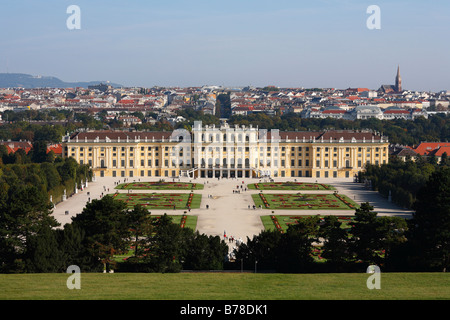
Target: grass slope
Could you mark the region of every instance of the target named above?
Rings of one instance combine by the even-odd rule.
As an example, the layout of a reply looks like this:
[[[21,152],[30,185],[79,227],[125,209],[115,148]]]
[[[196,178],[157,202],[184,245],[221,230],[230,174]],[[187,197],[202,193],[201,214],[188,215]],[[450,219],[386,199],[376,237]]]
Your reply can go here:
[[[450,299],[450,277],[443,273],[381,273],[381,289],[369,290],[366,285],[369,274],[266,274],[240,273],[192,273],[170,274],[81,274],[81,290],[69,290],[66,285],[69,274],[26,274],[0,275],[0,300],[81,300],[109,300],[113,299],[160,300],[305,300],[313,299],[318,300],[423,300]]]

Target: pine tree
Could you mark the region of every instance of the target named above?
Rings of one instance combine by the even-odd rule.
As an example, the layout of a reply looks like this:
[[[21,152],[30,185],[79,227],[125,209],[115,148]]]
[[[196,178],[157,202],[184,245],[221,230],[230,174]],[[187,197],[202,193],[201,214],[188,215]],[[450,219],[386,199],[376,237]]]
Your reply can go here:
[[[446,271],[450,264],[450,168],[443,167],[432,174],[428,181],[418,194],[415,206],[415,213],[412,220],[412,231],[411,240],[416,250],[419,263],[426,269]]]

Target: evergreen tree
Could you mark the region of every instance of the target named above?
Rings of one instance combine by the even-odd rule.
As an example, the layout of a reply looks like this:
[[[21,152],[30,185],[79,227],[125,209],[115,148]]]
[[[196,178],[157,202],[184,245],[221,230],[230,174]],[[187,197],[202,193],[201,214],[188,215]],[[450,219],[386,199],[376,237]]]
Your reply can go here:
[[[412,229],[411,240],[417,253],[416,259],[417,265],[429,270],[439,270],[446,271],[450,264],[450,167],[443,167],[433,173],[429,180],[419,193],[417,197],[417,201],[415,205],[415,213],[412,220]]]
[[[218,236],[208,236],[204,234],[200,234],[198,231],[192,234],[188,234],[188,241],[184,244],[186,253],[184,257],[183,269],[190,270],[222,270],[225,257],[228,252],[228,245]]]
[[[48,227],[44,227],[37,234],[30,237],[30,243],[28,247],[26,263],[26,271],[32,273],[50,273],[63,271],[63,256],[57,238],[57,231]]]
[[[279,231],[273,231],[263,230],[259,235],[255,235],[252,239],[247,238],[247,242],[240,245],[236,253],[236,259],[242,261],[246,268],[251,268],[257,262],[260,269],[275,270],[277,266],[278,259],[277,255],[278,249],[282,235]]]
[[[127,250],[127,245],[128,227],[125,214],[126,204],[120,201],[116,201],[110,196],[106,196],[98,200],[96,199],[86,205],[82,213],[72,218],[73,224],[84,232],[85,236],[85,245],[88,249],[92,257],[98,259],[108,270],[110,265],[114,265],[113,255]]]
[[[335,271],[343,271],[343,267],[349,259],[349,255],[348,251],[349,243],[348,245],[349,236],[348,232],[343,228],[341,223],[336,216],[326,216],[324,219],[324,223],[320,225],[320,230],[319,232],[320,236],[323,240],[323,251],[322,256],[327,260],[327,264]]]
[[[190,229],[182,229],[177,225],[172,223],[172,218],[171,218],[165,214],[157,220],[154,234],[149,236],[149,254],[147,258],[147,261],[151,266],[155,272],[179,272],[182,268],[182,263],[185,253],[183,245],[185,239],[182,232],[189,232]]]
[[[302,219],[298,221],[298,224],[289,226],[287,232],[282,235],[278,249],[278,266],[280,272],[310,272],[314,263],[314,260],[312,256],[313,243],[317,241],[319,221],[318,217],[315,216],[308,219]]]
[[[373,212],[373,207],[368,203],[362,203],[360,207],[355,212],[355,220],[350,232],[352,235],[352,242],[351,240],[350,248],[354,255],[354,258],[364,264],[380,264],[381,261],[380,252],[379,252],[382,248],[381,242],[382,236],[380,231],[376,212]]]
[[[12,180],[12,185],[7,184],[4,180],[0,182],[3,186],[1,194],[0,225],[1,268],[6,272],[13,271],[26,271],[25,262],[31,252],[32,241],[34,241],[34,237],[39,235],[48,229],[58,226],[57,222],[50,214],[50,207],[46,192],[37,186],[22,183],[17,180]]]
[[[132,239],[131,244],[135,247],[134,252],[135,257],[142,255],[145,247],[146,239],[144,236],[151,234],[153,231],[152,224],[152,220],[149,212],[145,207],[140,205],[136,205],[133,209],[127,212],[127,223],[130,229]]]

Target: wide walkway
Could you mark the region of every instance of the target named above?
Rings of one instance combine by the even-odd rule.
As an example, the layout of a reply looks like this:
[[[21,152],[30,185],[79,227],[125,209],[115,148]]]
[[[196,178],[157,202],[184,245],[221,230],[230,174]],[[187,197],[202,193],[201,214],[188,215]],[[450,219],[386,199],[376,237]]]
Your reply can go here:
[[[260,216],[271,214],[272,210],[252,208],[253,204],[251,194],[258,193],[257,189],[244,191],[248,184],[261,181],[253,178],[223,179],[199,179],[180,178],[184,183],[189,181],[206,185],[203,190],[195,190],[194,192],[202,195],[201,208],[192,210],[189,214],[198,216],[197,230],[208,235],[218,235],[223,237],[224,233],[237,239],[241,239],[246,243],[247,237],[251,238],[255,235],[259,234],[263,227]],[[334,179],[296,178],[300,182],[315,182],[331,184],[342,194],[346,195],[358,203],[369,202],[380,216],[393,216],[410,217],[412,212],[398,207],[382,197],[376,192],[365,189],[363,184],[354,183],[352,179]],[[59,203],[53,210],[53,215],[62,226],[67,223],[71,223],[71,217],[81,212],[89,199],[98,199],[103,195],[115,192],[115,183],[123,183],[123,178],[115,178],[105,177],[89,183],[87,188],[70,197],[64,202]],[[275,210],[275,214],[301,215],[322,214],[350,215],[354,214],[354,210]],[[185,210],[153,210],[152,214],[182,215]],[[127,182],[140,181],[158,181],[159,178],[148,179],[128,178]],[[297,193],[300,191],[263,191],[267,193]],[[161,190],[133,190],[133,192],[169,192]],[[276,178],[275,181],[293,181],[293,178]],[[322,193],[334,191],[302,191],[302,193]],[[128,193],[128,190],[118,190],[118,192]],[[177,193],[191,192],[190,191],[177,191]],[[172,181],[171,177],[166,179],[167,182]],[[239,189],[239,193],[232,191]]]

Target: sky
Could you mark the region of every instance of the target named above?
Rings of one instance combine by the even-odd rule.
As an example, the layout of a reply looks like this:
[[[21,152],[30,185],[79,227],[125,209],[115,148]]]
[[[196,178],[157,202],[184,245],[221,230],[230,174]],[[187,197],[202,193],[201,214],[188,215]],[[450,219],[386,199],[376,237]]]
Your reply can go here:
[[[375,90],[384,84],[395,84],[396,67],[400,66],[404,89],[418,91],[431,91],[450,90],[450,1],[446,0],[307,0],[232,0],[228,1],[208,0],[94,0],[13,0],[0,4],[0,72],[19,73],[57,77],[64,81],[108,81],[128,86],[148,87],[159,86],[183,87],[209,85],[233,87],[274,85],[279,87],[330,88],[343,89],[361,87]],[[366,24],[374,12],[367,13],[367,7],[377,5],[380,9],[379,29],[369,29]],[[72,12],[66,13],[70,4],[80,7],[80,29],[68,29],[67,22],[73,22]]]

